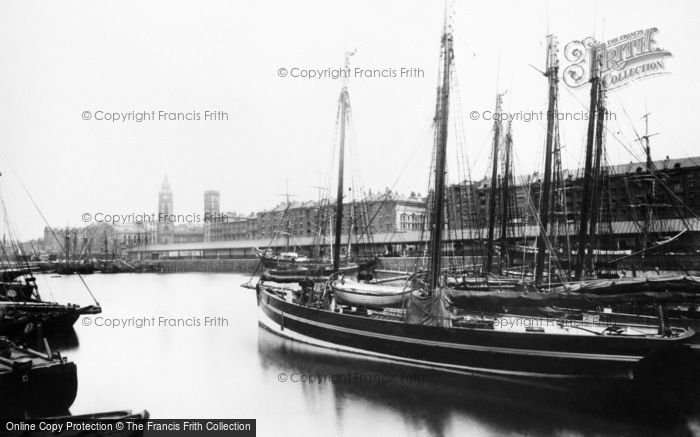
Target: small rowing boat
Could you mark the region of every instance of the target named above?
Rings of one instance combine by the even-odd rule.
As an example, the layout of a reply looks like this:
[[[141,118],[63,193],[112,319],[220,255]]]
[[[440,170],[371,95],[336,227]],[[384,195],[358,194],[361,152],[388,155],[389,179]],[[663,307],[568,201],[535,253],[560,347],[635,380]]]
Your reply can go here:
[[[405,301],[413,290],[412,288],[401,287],[388,285],[352,281],[344,278],[340,278],[331,282],[330,286],[337,301],[348,304],[368,307],[373,308],[400,308],[404,306]]]

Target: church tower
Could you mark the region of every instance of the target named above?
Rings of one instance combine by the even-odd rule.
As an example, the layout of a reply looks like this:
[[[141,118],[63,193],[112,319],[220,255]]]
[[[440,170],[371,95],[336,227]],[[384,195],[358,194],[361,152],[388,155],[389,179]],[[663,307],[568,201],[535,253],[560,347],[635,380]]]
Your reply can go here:
[[[159,193],[158,199],[157,236],[157,240],[158,244],[169,244],[173,243],[174,228],[174,224],[171,219],[173,212],[173,194],[166,174],[164,177]]]

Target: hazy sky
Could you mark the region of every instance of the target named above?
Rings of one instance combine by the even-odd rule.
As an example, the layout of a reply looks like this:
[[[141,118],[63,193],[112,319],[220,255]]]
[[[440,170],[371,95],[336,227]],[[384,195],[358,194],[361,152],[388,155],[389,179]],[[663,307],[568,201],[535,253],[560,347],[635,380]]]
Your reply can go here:
[[[222,209],[247,213],[279,203],[288,178],[290,191],[301,199],[315,199],[317,186],[329,177],[340,80],[279,77],[279,68],[323,69],[340,67],[345,49],[358,49],[351,66],[370,69],[414,67],[424,70],[423,78],[352,78],[349,82],[353,119],[349,172],[367,188],[425,192],[444,5],[435,1],[166,1],[124,1],[0,2],[0,170],[3,174],[1,192],[23,239],[41,236],[44,224],[18,182],[18,173],[52,226],[80,225],[83,212],[118,214],[155,212],[160,182],[167,171],[174,194],[176,213],[202,212],[204,189],[220,189]],[[468,113],[493,109],[497,89],[507,92],[503,105],[509,112],[545,110],[547,80],[528,64],[544,69],[546,33],[557,34],[561,50],[567,42],[590,36],[606,39],[640,29],[658,27],[657,43],[674,54],[666,60],[669,75],[646,79],[609,95],[610,107],[618,119],[608,125],[638,156],[608,137],[608,152],[611,162],[626,162],[640,157],[632,126],[642,131],[645,108],[652,113],[650,130],[662,133],[653,138],[654,157],[700,155],[696,143],[700,26],[700,3],[693,1],[667,3],[635,0],[622,2],[540,1],[455,2],[455,58],[466,153],[475,179],[486,175],[491,121],[469,120]],[[516,166],[527,173],[541,166],[545,122],[514,123]],[[100,121],[93,118],[97,112],[200,112],[208,111],[226,111],[229,121]],[[585,122],[561,123],[565,167],[578,167],[585,138]],[[561,84],[561,110],[586,110],[588,88],[570,89]],[[91,120],[83,120],[83,111],[90,111]]]

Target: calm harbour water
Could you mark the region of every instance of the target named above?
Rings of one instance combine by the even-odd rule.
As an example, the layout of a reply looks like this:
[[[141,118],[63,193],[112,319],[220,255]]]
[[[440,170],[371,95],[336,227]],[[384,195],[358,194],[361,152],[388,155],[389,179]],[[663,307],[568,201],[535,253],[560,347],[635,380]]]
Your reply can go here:
[[[79,320],[75,328],[77,338],[62,347],[66,356],[78,364],[79,390],[70,413],[80,414],[121,409],[148,410],[153,418],[257,418],[258,435],[366,436],[549,435],[674,435],[697,434],[700,429],[700,414],[671,422],[650,419],[642,413],[629,416],[592,412],[571,401],[572,393],[492,379],[452,375],[372,361],[285,340],[258,327],[255,292],[239,286],[248,279],[247,275],[188,273],[180,274],[142,274],[92,275],[83,277],[104,310],[101,315]],[[91,299],[77,276],[55,277],[44,275],[37,280],[44,298],[89,305]],[[128,326],[106,326],[117,322]]]

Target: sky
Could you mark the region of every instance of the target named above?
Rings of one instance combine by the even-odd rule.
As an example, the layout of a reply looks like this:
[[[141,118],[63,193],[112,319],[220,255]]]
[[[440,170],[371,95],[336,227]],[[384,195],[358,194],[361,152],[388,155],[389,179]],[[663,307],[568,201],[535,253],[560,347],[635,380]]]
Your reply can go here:
[[[203,190],[220,190],[222,210],[247,213],[275,206],[287,191],[298,200],[317,199],[319,186],[332,186],[338,95],[343,84],[341,79],[289,77],[292,71],[334,69],[343,66],[345,51],[355,50],[350,68],[383,69],[420,68],[421,77],[351,77],[347,82],[352,108],[347,168],[353,186],[368,189],[425,192],[432,143],[431,126],[434,113],[441,31],[446,9],[441,2],[422,0],[340,2],[336,1],[79,1],[43,2],[31,1],[0,1],[0,193],[21,240],[42,236],[45,221],[56,227],[83,225],[83,213],[124,215],[156,212],[159,186],[166,172],[174,193],[175,213],[203,212]],[[467,114],[493,109],[497,92],[504,92],[504,111],[544,111],[547,103],[547,82],[540,72],[545,63],[545,36],[550,32],[558,37],[562,65],[566,64],[561,51],[568,42],[592,36],[602,40],[645,28],[658,27],[657,44],[673,53],[666,61],[667,75],[648,78],[608,94],[608,105],[618,118],[608,123],[607,153],[610,163],[637,161],[642,153],[634,133],[644,131],[642,116],[649,111],[653,158],[700,156],[695,137],[700,63],[696,46],[700,38],[700,3],[693,1],[660,2],[644,1],[512,1],[460,1],[452,2],[457,92],[453,106],[451,140],[464,137],[463,148],[474,180],[486,176],[492,121],[471,120]],[[542,167],[545,121],[513,123],[516,171],[524,174]],[[569,121],[560,123],[563,166],[576,169],[582,161],[586,122]],[[200,120],[106,121],[104,113],[199,113]],[[586,111],[588,87],[570,88],[560,84],[560,111]],[[205,111],[224,111],[228,117],[223,120],[203,120]],[[450,159],[452,179],[459,179],[456,150]]]

